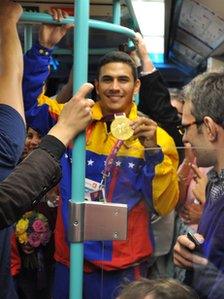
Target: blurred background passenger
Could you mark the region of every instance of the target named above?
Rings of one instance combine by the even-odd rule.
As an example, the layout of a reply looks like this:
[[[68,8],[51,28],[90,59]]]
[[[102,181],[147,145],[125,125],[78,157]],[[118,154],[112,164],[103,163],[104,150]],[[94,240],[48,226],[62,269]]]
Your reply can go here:
[[[177,114],[180,120],[181,120],[183,111],[184,100],[182,91],[180,90],[182,89],[173,88],[169,88],[170,98],[170,102],[173,107],[176,108],[177,112]]]
[[[178,281],[171,279],[160,279],[150,280],[142,278],[141,279],[133,282],[124,287],[121,293],[117,299],[175,299],[199,299],[198,295],[190,288],[187,286],[178,282]]]

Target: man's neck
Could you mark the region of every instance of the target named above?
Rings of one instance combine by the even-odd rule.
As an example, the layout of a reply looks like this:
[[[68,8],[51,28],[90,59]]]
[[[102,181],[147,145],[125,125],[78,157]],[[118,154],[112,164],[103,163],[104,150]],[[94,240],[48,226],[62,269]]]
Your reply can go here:
[[[102,113],[104,117],[105,117],[116,114],[125,113],[126,117],[127,116],[129,115],[131,110],[131,106],[126,109],[125,109],[122,111],[116,111],[108,110],[104,109],[100,104],[102,112]]]
[[[219,175],[221,172],[224,168],[224,160],[223,149],[221,150],[217,150],[216,152],[217,162],[214,168],[214,169]]]

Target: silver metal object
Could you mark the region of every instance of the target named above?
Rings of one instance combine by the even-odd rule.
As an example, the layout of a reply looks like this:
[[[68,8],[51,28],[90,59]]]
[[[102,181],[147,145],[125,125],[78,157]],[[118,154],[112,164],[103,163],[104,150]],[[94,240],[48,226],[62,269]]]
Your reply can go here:
[[[101,241],[106,240],[126,240],[127,236],[127,224],[128,210],[127,205],[123,204],[107,203],[87,201],[80,203],[70,202],[69,217],[69,221],[70,225],[68,235],[69,241],[75,243],[86,241],[95,240]]]

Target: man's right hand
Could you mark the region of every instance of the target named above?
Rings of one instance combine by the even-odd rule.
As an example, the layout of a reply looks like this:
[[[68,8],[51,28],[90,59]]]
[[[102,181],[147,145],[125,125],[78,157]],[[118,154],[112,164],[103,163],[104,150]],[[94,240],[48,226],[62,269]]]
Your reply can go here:
[[[182,235],[177,238],[177,240],[173,251],[174,263],[175,265],[181,268],[191,268],[196,264],[203,265],[207,265],[208,261],[204,258],[197,255],[193,253],[194,249],[195,249],[195,245],[192,241],[188,239],[186,235]],[[195,234],[195,236],[201,243],[201,245],[204,241],[204,240],[203,236],[199,234]]]
[[[20,18],[23,11],[22,6],[18,3],[13,2],[8,0],[1,0],[0,3],[0,22],[2,23],[1,26],[5,24],[5,22],[10,23],[8,22],[13,22],[17,23]]]

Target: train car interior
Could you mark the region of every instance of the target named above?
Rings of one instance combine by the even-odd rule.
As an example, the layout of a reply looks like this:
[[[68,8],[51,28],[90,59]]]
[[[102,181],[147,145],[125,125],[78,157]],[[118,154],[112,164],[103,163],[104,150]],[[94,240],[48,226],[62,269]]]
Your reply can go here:
[[[162,74],[169,87],[181,87],[197,74],[209,68],[210,69],[222,65],[222,56],[224,49],[224,39],[223,35],[224,29],[224,9],[221,1],[217,0],[212,1],[204,0],[165,0],[125,1],[120,1],[121,7],[121,16],[119,23],[123,26],[142,33],[149,45],[149,52],[155,64]],[[91,79],[94,75],[94,71],[98,56],[110,49],[115,49],[122,45],[128,46],[128,39],[123,35],[116,33],[90,28],[89,50],[90,55],[89,62],[89,75]],[[55,57],[60,63],[60,67],[51,75],[57,80],[62,80],[70,67],[71,63],[72,33],[60,43],[55,51]],[[53,0],[51,1],[19,1],[24,7],[26,11],[39,12],[43,12],[52,7],[60,7],[66,10],[72,15],[73,14],[73,1],[58,1]],[[90,18],[109,22],[113,22],[113,0],[96,0],[90,2]],[[33,36],[34,41],[36,38],[36,31],[34,27]],[[23,35],[23,30],[21,27],[21,35]]]
[[[90,248],[90,258],[87,260],[87,266],[85,265],[87,270],[86,273],[95,273],[104,293],[107,291],[107,283],[110,288],[110,279],[107,280],[107,272],[119,269],[121,263],[122,264],[122,271],[126,269],[126,248],[132,259],[131,246],[127,249],[123,243],[119,243],[122,239],[119,239],[120,233],[126,236],[127,227],[132,226],[134,232],[135,224],[141,226],[139,223],[138,212],[142,216],[143,213],[145,223],[148,225],[147,229],[141,227],[143,232],[142,235],[147,235],[149,242],[142,242],[140,249],[138,247],[138,241],[141,237],[141,234],[135,232],[136,242],[133,242],[132,246],[137,248],[135,254],[140,256],[145,249],[146,252],[145,256],[141,256],[140,262],[131,264],[133,272],[136,270],[140,271],[140,264],[142,265],[146,261],[146,258],[152,257],[146,254],[151,250],[151,255],[154,249],[154,238],[151,243],[150,230],[154,220],[151,215],[155,216],[155,223],[173,213],[171,222],[164,222],[162,226],[157,229],[162,231],[162,234],[158,238],[167,234],[164,231],[168,231],[168,227],[174,225],[174,219],[179,212],[177,201],[179,203],[180,197],[181,181],[183,179],[183,186],[188,181],[188,188],[190,184],[189,177],[191,175],[191,181],[195,179],[196,170],[193,176],[192,165],[196,161],[197,144],[192,146],[193,149],[190,162],[183,158],[187,156],[186,145],[183,141],[189,127],[192,128],[200,135],[201,132],[198,127],[205,125],[203,128],[206,127],[208,123],[214,121],[210,116],[209,120],[204,116],[199,120],[191,115],[189,122],[183,123],[184,116],[181,123],[181,117],[177,116],[177,111],[170,105],[170,94],[172,93],[172,89],[180,90],[196,76],[206,71],[224,70],[224,4],[222,0],[89,0],[89,19],[85,21],[88,22],[87,26],[89,29],[87,58],[88,57],[86,65],[84,61],[79,60],[80,68],[82,68],[82,64],[88,66],[87,76],[82,74],[79,76],[83,78],[77,90],[83,82],[86,82],[86,77],[88,78],[88,82],[93,83],[96,75],[97,65],[101,56],[112,50],[121,50],[128,53],[136,48],[133,41],[134,32],[140,32],[146,43],[148,54],[155,67],[153,70],[145,75],[157,73],[162,75],[165,83],[165,95],[164,107],[168,107],[166,111],[160,111],[160,101],[158,105],[155,100],[152,105],[155,110],[152,109],[155,112],[157,108],[162,115],[161,119],[164,120],[164,126],[161,125],[161,131],[168,131],[161,134],[161,148],[158,149],[157,136],[154,139],[156,140],[153,144],[152,149],[150,146],[146,146],[140,141],[149,136],[137,137],[130,135],[129,139],[124,139],[119,143],[120,139],[112,134],[111,123],[120,117],[120,114],[126,117],[125,113],[129,116],[126,119],[130,116],[131,107],[128,112],[115,109],[110,111],[110,120],[108,121],[107,116],[104,116],[102,107],[99,108],[102,119],[94,119],[93,126],[87,127],[92,135],[97,126],[94,125],[100,123],[99,126],[104,125],[102,132],[106,136],[102,142],[100,134],[95,134],[98,138],[101,146],[98,154],[98,143],[85,144],[85,134],[78,134],[78,141],[82,146],[78,146],[80,156],[74,155],[76,148],[71,146],[69,149],[71,157],[67,156],[65,160],[69,163],[69,175],[66,175],[66,183],[73,185],[73,180],[71,184],[71,173],[74,174],[75,171],[73,167],[76,162],[82,171],[78,171],[73,175],[72,179],[76,176],[75,181],[76,187],[83,177],[83,188],[78,195],[72,192],[77,192],[69,189],[71,194],[67,195],[67,188],[65,193],[66,201],[65,206],[65,212],[71,207],[68,205],[68,200],[72,197],[71,204],[75,202],[76,198],[80,197],[82,202],[91,201],[91,195],[96,192],[99,197],[101,194],[102,198],[97,198],[100,203],[93,205],[97,213],[91,214],[94,208],[88,203],[84,214],[81,206],[79,211],[79,219],[86,213],[90,219],[88,223],[88,232],[83,232],[85,230],[83,222],[80,231],[78,231],[82,237],[80,239],[73,239],[75,232],[71,238],[71,244],[66,243],[67,239],[62,241],[65,243],[65,250],[62,253],[66,255],[65,265],[62,268],[58,267],[61,277],[64,284],[64,267],[67,271],[65,277],[72,277],[75,284],[69,287],[69,280],[66,280],[66,288],[70,290],[70,299],[82,299],[83,252],[84,252],[82,245]],[[80,6],[88,1],[80,0],[16,0],[25,9],[19,22],[18,30],[24,53],[29,50],[38,39],[39,24],[45,21],[42,21],[47,16],[46,20],[54,22],[50,16],[45,13],[51,9],[58,8],[67,12],[70,18],[70,23],[75,20],[76,27],[75,3],[81,3]],[[75,54],[76,47],[74,47],[74,34],[78,32],[76,30],[70,30],[57,45],[53,51],[53,58],[51,58],[51,71],[46,83],[46,97],[52,97],[56,103],[56,97],[54,97],[68,80],[72,67],[75,65]],[[109,242],[107,238],[109,233],[106,231],[105,239],[100,240],[101,232],[104,231],[104,223],[98,223],[97,231],[99,226],[99,233],[95,239],[96,232],[91,225],[90,221],[100,219],[101,213],[105,213],[104,218],[106,230],[109,229],[111,234]],[[147,156],[151,149],[152,154],[160,154],[165,156],[154,159],[156,160],[152,176],[150,176],[148,171]],[[99,205],[101,209],[104,203],[108,204],[108,209],[112,208],[109,205],[114,203],[124,205],[121,216],[117,210],[112,214],[111,210],[98,210],[97,207]],[[71,264],[69,258],[69,249],[72,251],[71,256],[75,256],[75,252],[73,245],[81,244],[77,251],[79,253],[81,252],[81,261],[76,269],[76,266],[73,258]],[[135,107],[136,114],[134,120],[139,121],[136,104],[138,104],[138,97],[140,94],[131,93],[129,104]],[[80,225],[79,221],[72,222],[77,215],[66,218],[67,223],[71,232],[73,228],[75,231],[76,227]],[[106,176],[104,172],[107,166],[108,157],[113,156],[112,163],[117,172],[114,174],[109,170]],[[47,100],[46,103],[42,104],[44,107],[43,111],[47,110],[48,114],[46,119],[51,115],[55,125],[58,116],[54,118],[53,107],[48,108],[46,103],[52,102]],[[96,186],[86,192],[86,180],[92,179],[91,175],[97,173],[95,181],[93,180],[88,184],[97,182]],[[169,210],[169,204],[161,211],[159,208],[162,206],[160,198],[172,198],[170,201],[172,208]],[[187,168],[187,178],[184,171],[181,179],[178,170],[180,165],[186,161],[186,165],[183,166]],[[147,123],[143,123],[143,129],[150,123],[152,117],[148,114],[148,118],[144,116],[148,113],[139,116]],[[175,111],[174,120],[165,117],[168,109],[169,111]],[[144,196],[150,198],[150,203],[147,202],[147,210],[142,204]],[[112,194],[108,203],[105,195],[107,187]],[[221,123],[216,123],[212,128],[223,129],[223,118]],[[104,145],[108,142],[110,134],[114,144],[107,147]],[[129,201],[129,198],[123,198],[119,192],[124,192],[125,196],[131,194],[133,198]],[[88,242],[94,241],[94,254],[93,255]],[[62,208],[61,224],[67,215]],[[157,159],[161,158],[161,164],[164,162],[164,165],[157,168]],[[116,155],[123,145],[125,149],[117,158]],[[77,77],[73,78],[73,91],[77,91],[75,86]],[[158,184],[157,189],[155,188],[155,199],[158,200],[155,205],[153,193],[155,185]],[[36,101],[34,107],[39,107],[39,96],[35,98]],[[112,293],[108,297],[103,296],[96,299],[106,298],[115,298]],[[88,174],[89,176],[85,174],[88,172],[87,166],[93,166],[94,171],[91,169]],[[90,230],[90,240],[83,237],[85,233],[88,234]],[[60,225],[64,228],[59,231],[60,234],[63,231],[64,236],[67,228],[65,230],[63,224]],[[78,275],[81,277],[77,288],[76,279]],[[119,215],[121,222],[116,222],[115,216]],[[98,158],[102,167],[102,171],[99,171]],[[217,190],[214,193],[223,193],[223,186],[221,190]],[[153,179],[159,177],[157,183],[154,184]],[[181,98],[181,107],[183,110],[184,102]],[[120,167],[122,170],[121,180],[119,176]],[[131,224],[128,222],[130,214],[132,218]],[[172,123],[173,126],[169,132],[169,124]],[[205,150],[203,143],[201,147],[201,152]],[[151,190],[145,187],[149,182]],[[156,118],[153,120],[160,125],[160,122]],[[112,201],[114,194],[117,196],[114,202]],[[68,265],[71,265],[71,271],[67,269]],[[206,299],[213,299],[213,297],[202,297]],[[200,203],[195,203],[195,198],[193,198],[194,204],[200,205]],[[83,197],[86,196],[85,192],[88,193],[89,198]],[[205,203],[205,193],[204,194],[203,208]],[[172,239],[169,245],[171,249],[171,243],[174,246]],[[132,80],[134,84],[140,80]],[[166,148],[165,139],[169,145]],[[90,293],[86,298],[92,298]],[[64,299],[64,297],[56,297],[57,299]],[[110,261],[116,263],[111,266]],[[40,84],[42,89],[43,79]],[[146,166],[147,170],[141,171]],[[131,125],[128,121],[128,129]],[[185,297],[173,297],[173,298],[185,298]],[[96,163],[94,164],[94,159],[96,157]],[[137,210],[136,214],[131,212]],[[123,255],[119,256],[121,250]],[[151,297],[140,297],[146,299]],[[214,134],[214,141],[217,134]],[[157,171],[160,174],[156,177]],[[113,227],[120,227],[116,230]],[[217,297],[217,299],[224,298],[224,297]],[[185,195],[188,193],[184,189]],[[186,298],[196,298],[196,297],[186,297]],[[174,230],[170,233],[175,234]],[[164,83],[162,88],[164,92]],[[136,95],[136,101],[133,100]],[[112,148],[110,153],[108,149]],[[127,258],[127,264],[130,266]],[[121,297],[121,299],[130,297]],[[86,240],[87,244],[83,245]],[[132,75],[135,72],[132,70]],[[76,71],[73,74],[75,77]],[[127,167],[128,171],[124,170]],[[117,176],[121,181],[118,181]],[[131,277],[131,280],[136,276]],[[207,124],[204,120],[206,118]],[[173,137],[166,137],[170,135]],[[223,173],[222,173],[222,180],[223,180]],[[157,68],[160,72],[156,71]],[[122,187],[119,189],[117,186]],[[79,45],[79,48],[83,46]],[[98,103],[94,103],[96,106]],[[90,157],[89,160],[86,157]],[[80,159],[80,165],[78,160]],[[148,177],[150,176],[150,182]],[[148,211],[150,211],[150,217]],[[118,241],[116,244],[114,241]]]

